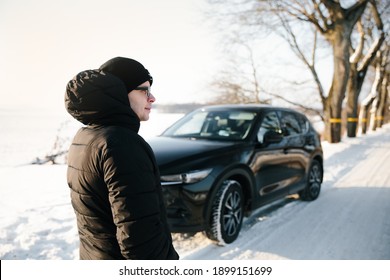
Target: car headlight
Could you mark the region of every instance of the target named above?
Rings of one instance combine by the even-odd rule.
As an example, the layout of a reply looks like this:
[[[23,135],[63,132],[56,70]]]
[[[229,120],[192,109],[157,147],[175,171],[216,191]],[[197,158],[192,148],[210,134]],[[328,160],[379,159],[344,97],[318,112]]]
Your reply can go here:
[[[208,176],[211,173],[212,169],[206,169],[204,170],[198,170],[180,174],[168,175],[161,176],[161,184],[163,185],[182,184],[184,183],[189,184],[198,182],[202,180]]]

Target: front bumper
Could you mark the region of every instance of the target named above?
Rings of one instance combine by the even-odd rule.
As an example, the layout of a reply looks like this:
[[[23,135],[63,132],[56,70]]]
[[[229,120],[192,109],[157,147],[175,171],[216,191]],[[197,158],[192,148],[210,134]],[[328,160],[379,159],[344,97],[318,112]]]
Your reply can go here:
[[[204,209],[206,204],[207,192],[194,193],[184,189],[182,185],[170,185],[162,187],[163,194],[166,205],[168,222],[172,232],[178,232],[182,233],[191,232],[197,232],[205,230]]]

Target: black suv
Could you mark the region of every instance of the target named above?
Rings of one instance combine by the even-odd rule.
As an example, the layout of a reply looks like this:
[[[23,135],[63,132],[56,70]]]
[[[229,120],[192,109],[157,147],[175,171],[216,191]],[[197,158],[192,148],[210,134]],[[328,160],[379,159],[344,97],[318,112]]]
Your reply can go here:
[[[259,105],[222,105],[204,107],[186,115],[171,126],[159,136],[147,140],[154,150],[160,170],[162,187],[167,207],[168,220],[173,232],[193,232],[204,231],[209,238],[222,244],[231,243],[236,239],[240,231],[244,215],[249,215],[252,210],[288,195],[298,193],[303,200],[314,200],[319,196],[323,175],[323,155],[319,136],[305,116],[291,109]]]

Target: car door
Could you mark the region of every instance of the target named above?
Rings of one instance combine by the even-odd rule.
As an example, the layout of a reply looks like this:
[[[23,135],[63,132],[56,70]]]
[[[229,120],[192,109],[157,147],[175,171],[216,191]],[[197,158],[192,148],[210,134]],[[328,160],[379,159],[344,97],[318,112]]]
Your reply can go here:
[[[284,136],[284,143],[283,141],[285,158],[288,161],[284,167],[284,176],[289,180],[285,182],[288,186],[289,194],[295,193],[302,188],[305,183],[305,172],[309,163],[310,157],[305,149],[305,125],[303,124],[299,114],[291,111],[278,111]]]
[[[275,110],[265,111],[262,117],[260,126],[257,132],[257,143],[255,146],[254,155],[250,164],[250,166],[255,176],[256,188],[256,194],[255,205],[260,206],[273,199],[284,196],[288,194],[288,177],[285,172],[289,165],[288,156],[285,152],[285,142],[278,114]]]

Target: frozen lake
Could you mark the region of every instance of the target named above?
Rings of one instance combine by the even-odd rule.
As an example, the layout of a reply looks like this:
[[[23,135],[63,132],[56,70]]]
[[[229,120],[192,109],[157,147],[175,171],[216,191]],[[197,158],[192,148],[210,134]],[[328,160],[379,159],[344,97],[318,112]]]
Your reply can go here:
[[[30,163],[38,157],[44,157],[45,155],[58,147],[54,147],[56,142],[61,144],[62,148],[67,147],[77,130],[83,125],[75,120],[65,112],[49,112],[33,110],[3,110],[0,110],[0,129],[1,133],[0,142],[0,157],[1,155],[0,167],[21,165]],[[150,120],[146,122],[142,122],[139,134],[145,138],[159,134],[168,126],[184,114],[161,114],[155,109],[150,116]]]

